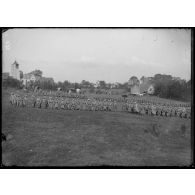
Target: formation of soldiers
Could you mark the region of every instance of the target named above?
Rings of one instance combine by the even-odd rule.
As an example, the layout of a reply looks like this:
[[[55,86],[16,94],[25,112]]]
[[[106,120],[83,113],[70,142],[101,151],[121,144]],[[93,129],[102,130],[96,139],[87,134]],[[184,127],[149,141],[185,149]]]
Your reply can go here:
[[[139,103],[134,101],[128,101],[124,104],[123,105],[123,110],[124,110],[131,113],[137,113],[143,115],[159,116],[170,117],[190,118],[191,118],[191,110],[190,106],[185,106],[181,104],[179,105],[170,105],[154,103],[155,102],[151,103],[147,102],[148,103],[143,102]]]
[[[120,111],[139,114],[142,115],[161,116],[168,117],[172,117],[191,118],[191,108],[189,104],[175,104],[165,103],[154,101],[152,102],[141,99],[132,98],[121,101],[121,98],[117,100],[116,98],[109,98],[97,97],[89,98],[81,97],[83,98],[77,97],[73,97],[69,96],[65,97],[42,95],[43,96],[37,95],[30,95],[30,96],[11,93],[10,97],[10,101],[11,105],[15,106],[24,107],[30,107],[44,109],[52,109],[75,110],[98,111],[110,111],[115,112]]]
[[[10,98],[10,104],[16,106],[25,107],[27,102],[27,95],[23,96],[21,96],[18,94],[11,93]]]

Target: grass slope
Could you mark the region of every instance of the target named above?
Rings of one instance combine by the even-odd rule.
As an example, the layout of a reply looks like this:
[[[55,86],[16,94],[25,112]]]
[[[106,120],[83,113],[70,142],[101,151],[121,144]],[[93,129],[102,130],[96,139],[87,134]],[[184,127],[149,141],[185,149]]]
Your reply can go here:
[[[3,96],[2,125],[2,132],[8,135],[13,135],[12,139],[2,143],[2,156],[3,164],[7,166],[15,165],[20,166],[95,166],[99,165],[142,166],[188,166],[191,162],[191,147],[190,120],[177,118],[166,118],[160,117],[142,116],[125,113],[114,113],[98,112],[76,111],[50,110],[46,110],[27,108],[17,108],[13,107],[8,104],[7,96]],[[182,130],[182,125],[186,127]]]

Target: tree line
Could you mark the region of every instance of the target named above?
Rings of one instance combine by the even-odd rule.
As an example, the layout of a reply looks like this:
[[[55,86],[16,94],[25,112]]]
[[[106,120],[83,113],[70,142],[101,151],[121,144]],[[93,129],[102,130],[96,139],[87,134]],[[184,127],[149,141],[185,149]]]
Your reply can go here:
[[[191,97],[191,80],[187,81],[178,77],[177,78],[173,77],[170,75],[161,74],[157,74],[153,76],[155,77],[150,77],[150,80],[154,87],[154,95],[159,96],[157,97],[179,100],[186,101],[190,101]],[[104,81],[99,81],[99,82],[98,86],[94,86],[94,84],[88,81],[84,80],[79,83],[78,82],[74,82],[74,83],[67,80],[63,82],[56,82],[55,83],[53,79],[45,79],[41,80],[38,80],[34,82],[32,81],[28,82],[27,86],[25,86],[29,89],[33,89],[32,90],[37,86],[44,90],[56,90],[60,88],[64,91],[66,91],[72,88],[77,89],[77,88],[84,89],[88,89],[88,91],[93,93],[95,90],[109,90],[114,85],[111,83],[107,83]],[[11,77],[8,77],[7,79],[2,82],[3,87],[12,87],[20,89],[24,87],[21,81],[15,79]],[[123,89],[127,92],[129,91],[129,84],[130,83],[127,82],[123,83],[117,83],[117,86],[116,86],[112,88]],[[38,74],[42,77],[42,71],[36,70],[37,74]],[[132,76],[136,78],[138,77]]]
[[[172,77],[171,75],[167,75],[157,74],[152,78],[154,84],[154,88],[155,90],[154,95],[156,95],[163,98],[174,99],[176,100],[189,101],[191,100],[191,80],[187,81],[183,79]]]

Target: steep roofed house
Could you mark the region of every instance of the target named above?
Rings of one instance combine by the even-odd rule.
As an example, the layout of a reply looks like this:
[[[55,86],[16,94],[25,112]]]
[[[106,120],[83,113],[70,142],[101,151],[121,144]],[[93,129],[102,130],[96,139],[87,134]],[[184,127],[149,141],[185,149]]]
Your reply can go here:
[[[128,84],[130,91],[131,94],[140,94],[140,82],[138,78],[134,76],[133,76],[129,79]]]

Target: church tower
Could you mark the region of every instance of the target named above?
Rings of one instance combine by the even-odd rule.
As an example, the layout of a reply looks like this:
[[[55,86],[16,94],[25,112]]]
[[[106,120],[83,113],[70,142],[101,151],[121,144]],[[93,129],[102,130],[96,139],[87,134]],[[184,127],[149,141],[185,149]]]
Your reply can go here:
[[[10,76],[11,76],[16,79],[19,80],[20,80],[20,76],[19,65],[16,60],[11,66],[11,72]]]

